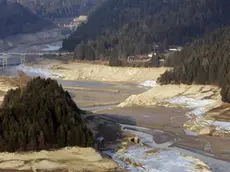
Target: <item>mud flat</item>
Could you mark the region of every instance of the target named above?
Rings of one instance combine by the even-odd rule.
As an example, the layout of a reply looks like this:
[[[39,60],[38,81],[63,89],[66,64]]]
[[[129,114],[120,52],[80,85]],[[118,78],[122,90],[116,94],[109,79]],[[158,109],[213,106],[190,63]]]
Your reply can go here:
[[[177,107],[182,107],[191,110],[184,115],[190,118],[184,125],[188,130],[200,135],[215,135],[219,136],[230,133],[230,123],[227,121],[223,121],[217,120],[219,115],[221,114],[221,108],[220,108],[223,104],[220,94],[220,90],[217,86],[203,85],[165,85],[161,86],[159,85],[143,93],[131,96],[119,105],[119,107],[123,107],[136,105],[141,106],[154,106]],[[211,118],[212,115],[207,114],[211,114],[213,109],[220,109],[215,111],[215,117]]]
[[[92,110],[92,111],[96,109],[105,108],[105,106],[116,106],[131,95],[140,93],[147,90],[146,89],[146,88],[133,84],[108,83],[104,82],[81,81],[58,81],[65,87],[63,88],[69,91],[69,92],[72,96],[72,98],[76,103],[79,107],[89,109],[87,110]],[[72,85],[73,86],[68,86],[68,85]]]
[[[162,106],[152,107],[131,106],[133,107],[117,107],[110,109],[98,111],[95,113],[99,114],[103,114],[118,115],[132,118],[137,126],[149,127],[150,128],[163,129],[166,131],[170,131],[174,133],[175,134],[183,134],[184,132],[183,127],[183,123],[189,119],[184,115],[184,114],[189,111],[187,109],[170,107],[166,108]]]
[[[229,141],[230,143],[230,137],[221,137],[206,135],[196,136],[198,135],[188,135],[184,128],[184,123],[190,119],[185,115],[189,110],[185,108],[177,107],[165,107],[161,106],[151,107],[135,106],[130,107],[118,107],[110,109],[98,111],[95,113],[100,114],[106,114],[112,118],[118,116],[120,116],[118,123],[144,127],[151,129],[155,129],[160,130],[173,135],[176,140],[173,146],[201,154],[208,157],[210,156],[218,159],[222,159],[228,161],[230,160],[230,153],[228,153],[230,148]],[[158,139],[158,136],[155,136],[155,139]],[[129,121],[122,119],[129,119],[130,123]]]

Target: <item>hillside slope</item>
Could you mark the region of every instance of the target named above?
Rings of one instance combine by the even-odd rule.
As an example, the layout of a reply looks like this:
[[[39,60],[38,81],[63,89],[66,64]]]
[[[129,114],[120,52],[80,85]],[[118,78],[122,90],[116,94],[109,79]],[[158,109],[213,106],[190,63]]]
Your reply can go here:
[[[229,69],[230,65],[230,27],[226,27],[228,28],[220,29],[210,34],[208,34],[203,38],[195,41],[191,44],[185,47],[182,51],[175,54],[170,60],[169,64],[175,66],[174,70],[165,72],[159,79],[160,82],[164,84],[173,83],[181,83],[190,84],[194,83],[199,84],[212,84],[220,86],[222,89],[221,93],[224,101],[230,102],[230,73]]]
[[[52,26],[52,23],[48,21],[42,19],[37,16],[25,8],[21,5],[17,3],[7,3],[3,1],[0,4],[0,38],[2,38],[16,34],[21,33],[35,32],[44,28]]]
[[[77,16],[82,14],[86,14],[94,7],[103,1],[104,0],[51,0],[53,1],[45,0],[7,0],[13,2],[17,2],[21,4],[25,7],[29,9],[34,13],[42,17],[52,18],[65,17],[70,17]]]
[[[143,1],[135,0],[107,0],[102,4],[89,16],[87,24],[83,25],[67,39],[63,43],[63,49],[70,51],[76,51],[76,57],[83,59],[86,58],[93,59],[101,57],[116,56],[123,57],[129,55],[146,53],[152,51],[153,43],[161,44],[165,49],[170,45],[182,45],[202,35],[215,29],[230,24],[230,1],[226,0],[186,0],[188,1],[180,0],[175,1],[169,0],[160,1],[158,0],[147,0]]]

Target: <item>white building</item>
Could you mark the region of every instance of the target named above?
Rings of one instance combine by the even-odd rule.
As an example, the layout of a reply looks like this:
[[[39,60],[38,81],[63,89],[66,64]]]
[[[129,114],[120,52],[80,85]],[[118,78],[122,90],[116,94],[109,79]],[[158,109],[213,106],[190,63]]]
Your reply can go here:
[[[169,51],[177,52],[182,51],[182,47],[172,47],[174,48],[170,48]]]
[[[150,53],[149,52],[148,57],[152,58],[154,54],[155,57],[156,55],[156,53]]]

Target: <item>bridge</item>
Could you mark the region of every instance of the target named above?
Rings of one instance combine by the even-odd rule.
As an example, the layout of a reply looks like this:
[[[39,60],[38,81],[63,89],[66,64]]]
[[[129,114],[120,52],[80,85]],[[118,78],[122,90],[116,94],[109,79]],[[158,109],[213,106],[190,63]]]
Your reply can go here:
[[[0,68],[5,68],[9,66],[14,66],[22,64],[24,64],[26,60],[26,57],[37,56],[44,56],[48,55],[53,56],[63,56],[71,54],[72,53],[66,52],[24,52],[0,52]]]
[[[72,54],[69,52],[46,52],[42,51],[44,52],[0,52],[0,56],[5,56],[12,55],[16,56],[14,55],[21,56],[28,56],[37,55],[41,56],[48,55],[53,55],[60,56]]]
[[[5,68],[9,66],[16,66],[22,64],[24,64],[26,60],[26,57],[24,56],[12,57],[4,55],[2,57],[0,54],[0,68]]]

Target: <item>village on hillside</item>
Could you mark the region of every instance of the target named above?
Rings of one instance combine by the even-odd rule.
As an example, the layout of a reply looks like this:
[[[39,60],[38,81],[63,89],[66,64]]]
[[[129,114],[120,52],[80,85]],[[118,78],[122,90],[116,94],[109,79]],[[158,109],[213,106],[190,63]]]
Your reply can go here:
[[[147,54],[137,55],[130,55],[126,57],[127,62],[131,64],[134,63],[143,63],[151,61],[154,57],[155,59],[155,66],[157,67],[164,66],[164,63],[166,59],[170,57],[173,53],[182,51],[183,47],[179,46],[170,46],[166,49],[156,44],[156,45],[153,46],[153,51]]]
[[[81,15],[78,17],[73,18],[73,20],[68,24],[63,24],[63,27],[68,28],[73,31],[74,31],[82,24],[87,22],[88,16],[82,15]]]

